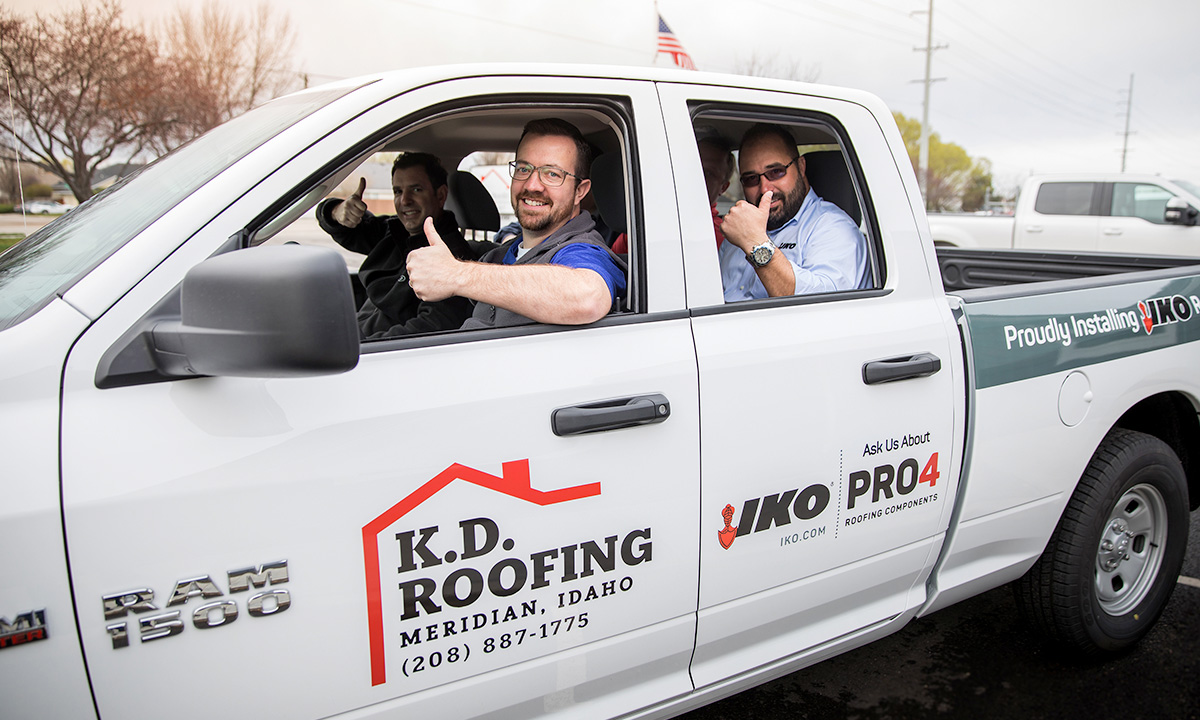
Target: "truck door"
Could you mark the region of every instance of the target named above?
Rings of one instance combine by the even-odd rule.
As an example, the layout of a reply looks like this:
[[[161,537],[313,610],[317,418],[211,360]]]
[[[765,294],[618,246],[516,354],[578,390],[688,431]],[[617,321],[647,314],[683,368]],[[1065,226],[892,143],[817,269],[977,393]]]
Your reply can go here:
[[[908,200],[916,194],[902,182],[875,118],[860,105],[822,98],[737,89],[703,88],[662,84],[660,89],[672,150],[684,238],[688,296],[700,369],[701,406],[700,601],[693,677],[698,687],[785,657],[804,658],[826,643],[909,617],[925,596],[924,582],[944,536],[952,503],[962,417],[960,364],[948,310],[935,294]],[[856,213],[871,249],[872,277],[866,290],[725,304],[696,143],[697,135],[719,134],[736,143],[752,124],[765,121],[787,126],[803,154],[814,191]],[[877,382],[891,367],[896,369],[895,382]]]
[[[695,634],[699,410],[696,360],[684,304],[673,190],[657,97],[650,83],[591,81],[563,78],[486,78],[426,83],[416,90],[398,84],[389,98],[378,83],[360,91],[386,95],[345,111],[355,94],[276,136],[223,175],[202,213],[169,213],[109,260],[114,272],[155,242],[185,241],[98,318],[71,351],[63,380],[62,467],[66,531],[82,640],[101,716],[122,718],[207,717],[214,708],[233,708],[246,717],[324,718],[356,710],[355,717],[462,717],[495,713],[620,715],[647,701],[691,691],[687,670]],[[584,328],[538,326],[438,334],[364,344],[357,368],[338,376],[281,379],[213,377],[98,388],[114,346],[155,307],[165,307],[186,271],[236,237],[258,238],[295,207],[305,212],[374,151],[421,149],[455,161],[471,152],[515,150],[524,122],[545,116],[567,117],[616,158],[627,230],[637,243],[628,297],[611,317]],[[82,283],[73,292],[101,292]]]
[[[1097,248],[1103,184],[1098,182],[1055,182],[1041,182],[1032,198],[1021,197],[1016,215],[1014,234],[1014,247],[1023,249],[1066,250],[1092,251]]]
[[[1144,182],[1114,182],[1112,186],[1111,208],[1107,216],[1101,218],[1098,250],[1107,253],[1126,253],[1138,255],[1170,255],[1193,256],[1200,255],[1200,227],[1166,223],[1164,217],[1167,201],[1176,195],[1159,184]]]

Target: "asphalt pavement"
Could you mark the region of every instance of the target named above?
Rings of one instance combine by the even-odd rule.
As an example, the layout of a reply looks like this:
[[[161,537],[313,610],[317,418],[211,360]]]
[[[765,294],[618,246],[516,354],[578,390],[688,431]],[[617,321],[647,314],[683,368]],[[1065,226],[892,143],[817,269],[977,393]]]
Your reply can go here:
[[[1181,579],[1156,627],[1136,648],[1121,657],[1101,662],[1080,662],[1050,650],[1020,620],[1010,588],[1005,586],[914,621],[892,636],[687,714],[684,720],[828,720],[912,720],[930,718],[1010,719],[1165,720],[1200,719],[1200,576],[1200,513],[1192,513],[1188,550]]]

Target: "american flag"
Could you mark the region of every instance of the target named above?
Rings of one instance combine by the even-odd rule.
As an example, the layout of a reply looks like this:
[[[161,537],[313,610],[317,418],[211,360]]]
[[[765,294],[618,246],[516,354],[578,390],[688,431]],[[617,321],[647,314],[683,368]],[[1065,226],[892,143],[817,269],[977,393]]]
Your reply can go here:
[[[660,15],[658,15],[658,39],[657,52],[669,54],[676,65],[686,70],[697,70],[694,62]]]

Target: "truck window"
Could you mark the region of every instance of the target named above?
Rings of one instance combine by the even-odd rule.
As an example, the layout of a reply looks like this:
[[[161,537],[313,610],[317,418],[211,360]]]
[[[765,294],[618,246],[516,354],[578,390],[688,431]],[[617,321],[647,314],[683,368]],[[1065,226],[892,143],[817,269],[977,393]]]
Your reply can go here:
[[[41,229],[0,257],[0,331],[18,323],[70,288],[76,281],[186,197],[292,123],[316,111],[355,88],[346,86],[330,89],[306,91],[272,101],[233,120],[180,147],[99,194],[65,216]]]
[[[864,211],[864,192],[853,171],[854,161],[836,126],[815,118],[775,118],[768,122],[737,115],[703,115],[694,120],[698,152],[712,204],[725,302],[862,290],[880,287],[870,215]],[[756,204],[770,190],[773,196],[765,229],[775,251],[747,253],[739,243],[724,236],[724,222],[740,200]],[[714,179],[723,184],[725,179],[711,177],[718,149],[727,149],[732,165],[727,188],[713,199]],[[779,287],[756,263],[784,261],[791,265],[790,280]],[[740,226],[734,223],[730,232],[737,233]]]
[[[1172,193],[1158,185],[1142,183],[1117,183],[1113,185],[1111,216],[1137,217],[1156,224],[1165,224],[1165,211],[1167,201],[1173,197]]]
[[[446,198],[440,212],[452,216],[461,239],[448,244],[460,259],[479,259],[520,232],[509,193],[514,182],[510,165],[526,123],[543,118],[560,118],[576,126],[592,149],[591,190],[581,204],[581,213],[590,216],[602,241],[610,248],[619,234],[632,234],[631,211],[625,190],[632,165],[629,124],[621,108],[612,101],[550,107],[492,103],[478,99],[467,107],[432,118],[408,119],[350,162],[334,169],[319,185],[320,191],[302,196],[281,217],[265,223],[251,242],[317,244],[339,251],[345,258],[355,289],[364,349],[378,341],[404,339],[415,335],[440,336],[457,331],[473,309],[471,304],[443,317],[431,324],[409,317],[396,317],[384,303],[394,302],[397,282],[408,294],[404,256],[381,260],[375,236],[337,234],[330,211],[353,195],[366,206],[372,226],[403,240],[413,232],[396,213],[400,201],[394,197],[394,163],[401,155],[426,154],[435,156],[446,175]],[[619,266],[623,256],[615,263],[624,275],[624,289],[619,289],[612,314],[636,311],[642,290],[632,285],[635,274]],[[458,252],[463,239],[471,254]]]
[[[1035,211],[1042,214],[1053,215],[1088,215],[1095,214],[1094,205],[1098,184],[1090,182],[1050,182],[1041,184],[1035,203]]]

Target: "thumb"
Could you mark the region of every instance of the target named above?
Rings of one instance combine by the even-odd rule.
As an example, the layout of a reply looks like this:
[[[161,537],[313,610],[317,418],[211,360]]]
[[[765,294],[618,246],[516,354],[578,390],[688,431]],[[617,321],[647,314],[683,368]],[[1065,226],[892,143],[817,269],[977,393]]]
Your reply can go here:
[[[351,196],[359,200],[361,200],[366,188],[366,181],[365,177],[360,177],[359,183],[357,189]]]
[[[766,191],[762,195],[758,204],[759,209],[769,212],[771,203],[773,198],[773,191]]]
[[[424,232],[430,247],[444,246],[445,242],[441,239],[434,226],[434,221],[432,216],[426,218],[424,222]]]

